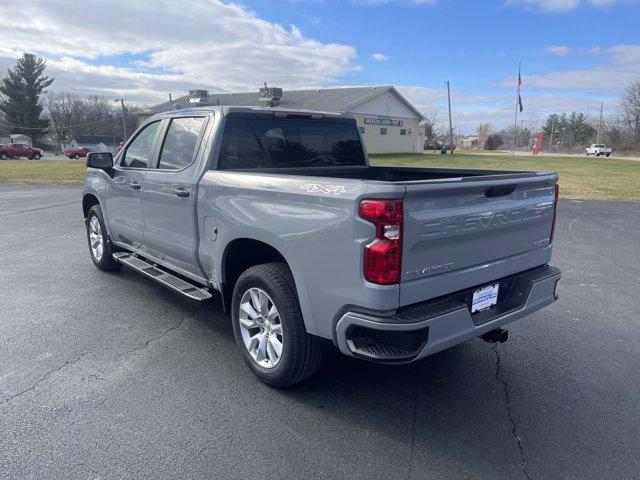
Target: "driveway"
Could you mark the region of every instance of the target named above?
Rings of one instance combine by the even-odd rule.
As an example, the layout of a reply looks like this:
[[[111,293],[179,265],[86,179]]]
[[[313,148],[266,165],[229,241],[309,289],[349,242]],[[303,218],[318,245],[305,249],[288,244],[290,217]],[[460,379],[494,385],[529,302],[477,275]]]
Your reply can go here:
[[[638,478],[640,467],[640,325],[640,204],[631,202],[561,201],[553,262],[564,271],[557,303],[509,326],[510,341],[496,346],[475,340],[408,366],[381,366],[343,357],[330,349],[318,375],[283,392],[263,386],[243,365],[235,345],[230,323],[216,302],[197,307],[130,271],[107,273],[96,270],[90,260],[82,225],[79,187],[0,185],[0,478],[96,479],[125,478],[282,478],[569,479]]]

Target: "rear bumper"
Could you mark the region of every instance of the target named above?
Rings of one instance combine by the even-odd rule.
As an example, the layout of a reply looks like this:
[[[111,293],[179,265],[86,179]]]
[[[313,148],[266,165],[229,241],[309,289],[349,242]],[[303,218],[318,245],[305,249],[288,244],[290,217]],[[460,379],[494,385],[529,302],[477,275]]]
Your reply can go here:
[[[500,283],[501,293],[497,305],[486,311],[471,315],[469,307],[470,297],[476,287],[451,294],[432,301],[421,303],[401,310],[393,317],[378,317],[351,311],[344,314],[336,324],[336,339],[338,347],[344,354],[386,363],[408,363],[469,340],[523,317],[552,303],[557,299],[556,287],[560,277],[560,269],[546,265],[488,283]]]

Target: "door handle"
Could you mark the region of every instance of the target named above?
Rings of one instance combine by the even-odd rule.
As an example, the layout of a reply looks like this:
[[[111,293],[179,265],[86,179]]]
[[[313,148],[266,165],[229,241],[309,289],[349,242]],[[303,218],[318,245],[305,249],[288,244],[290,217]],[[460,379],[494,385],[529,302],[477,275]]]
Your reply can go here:
[[[131,188],[135,190],[140,190],[141,188],[141,184],[135,181],[133,181],[129,184],[130,188]]]
[[[183,188],[177,188],[173,190],[174,195],[175,195],[179,197],[189,197],[190,194],[189,191]]]

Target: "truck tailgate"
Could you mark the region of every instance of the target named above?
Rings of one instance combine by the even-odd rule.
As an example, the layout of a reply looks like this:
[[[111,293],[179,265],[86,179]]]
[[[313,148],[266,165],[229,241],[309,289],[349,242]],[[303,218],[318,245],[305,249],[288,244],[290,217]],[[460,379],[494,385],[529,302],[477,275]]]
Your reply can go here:
[[[404,201],[402,272],[400,294],[401,307],[481,284],[544,264],[550,259],[550,240],[553,218],[556,174],[531,174],[463,178],[451,181],[407,183]]]

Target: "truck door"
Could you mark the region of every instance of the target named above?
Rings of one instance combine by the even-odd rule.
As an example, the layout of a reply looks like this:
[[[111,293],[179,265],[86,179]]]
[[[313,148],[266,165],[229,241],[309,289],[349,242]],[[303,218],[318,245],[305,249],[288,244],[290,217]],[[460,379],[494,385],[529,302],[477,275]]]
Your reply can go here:
[[[112,188],[108,189],[106,194],[107,214],[107,220],[112,240],[129,246],[135,249],[139,249],[143,243],[144,222],[142,208],[142,195],[145,188],[145,177],[148,166],[152,163],[161,123],[157,121],[149,124],[137,133],[135,137],[128,145],[114,168]]]
[[[207,119],[205,116],[182,116],[169,119],[163,131],[156,167],[147,171],[142,203],[145,221],[145,245],[153,256],[189,273],[198,274],[195,258],[195,230],[196,226],[195,213],[195,195],[194,186],[200,164],[195,159]]]

